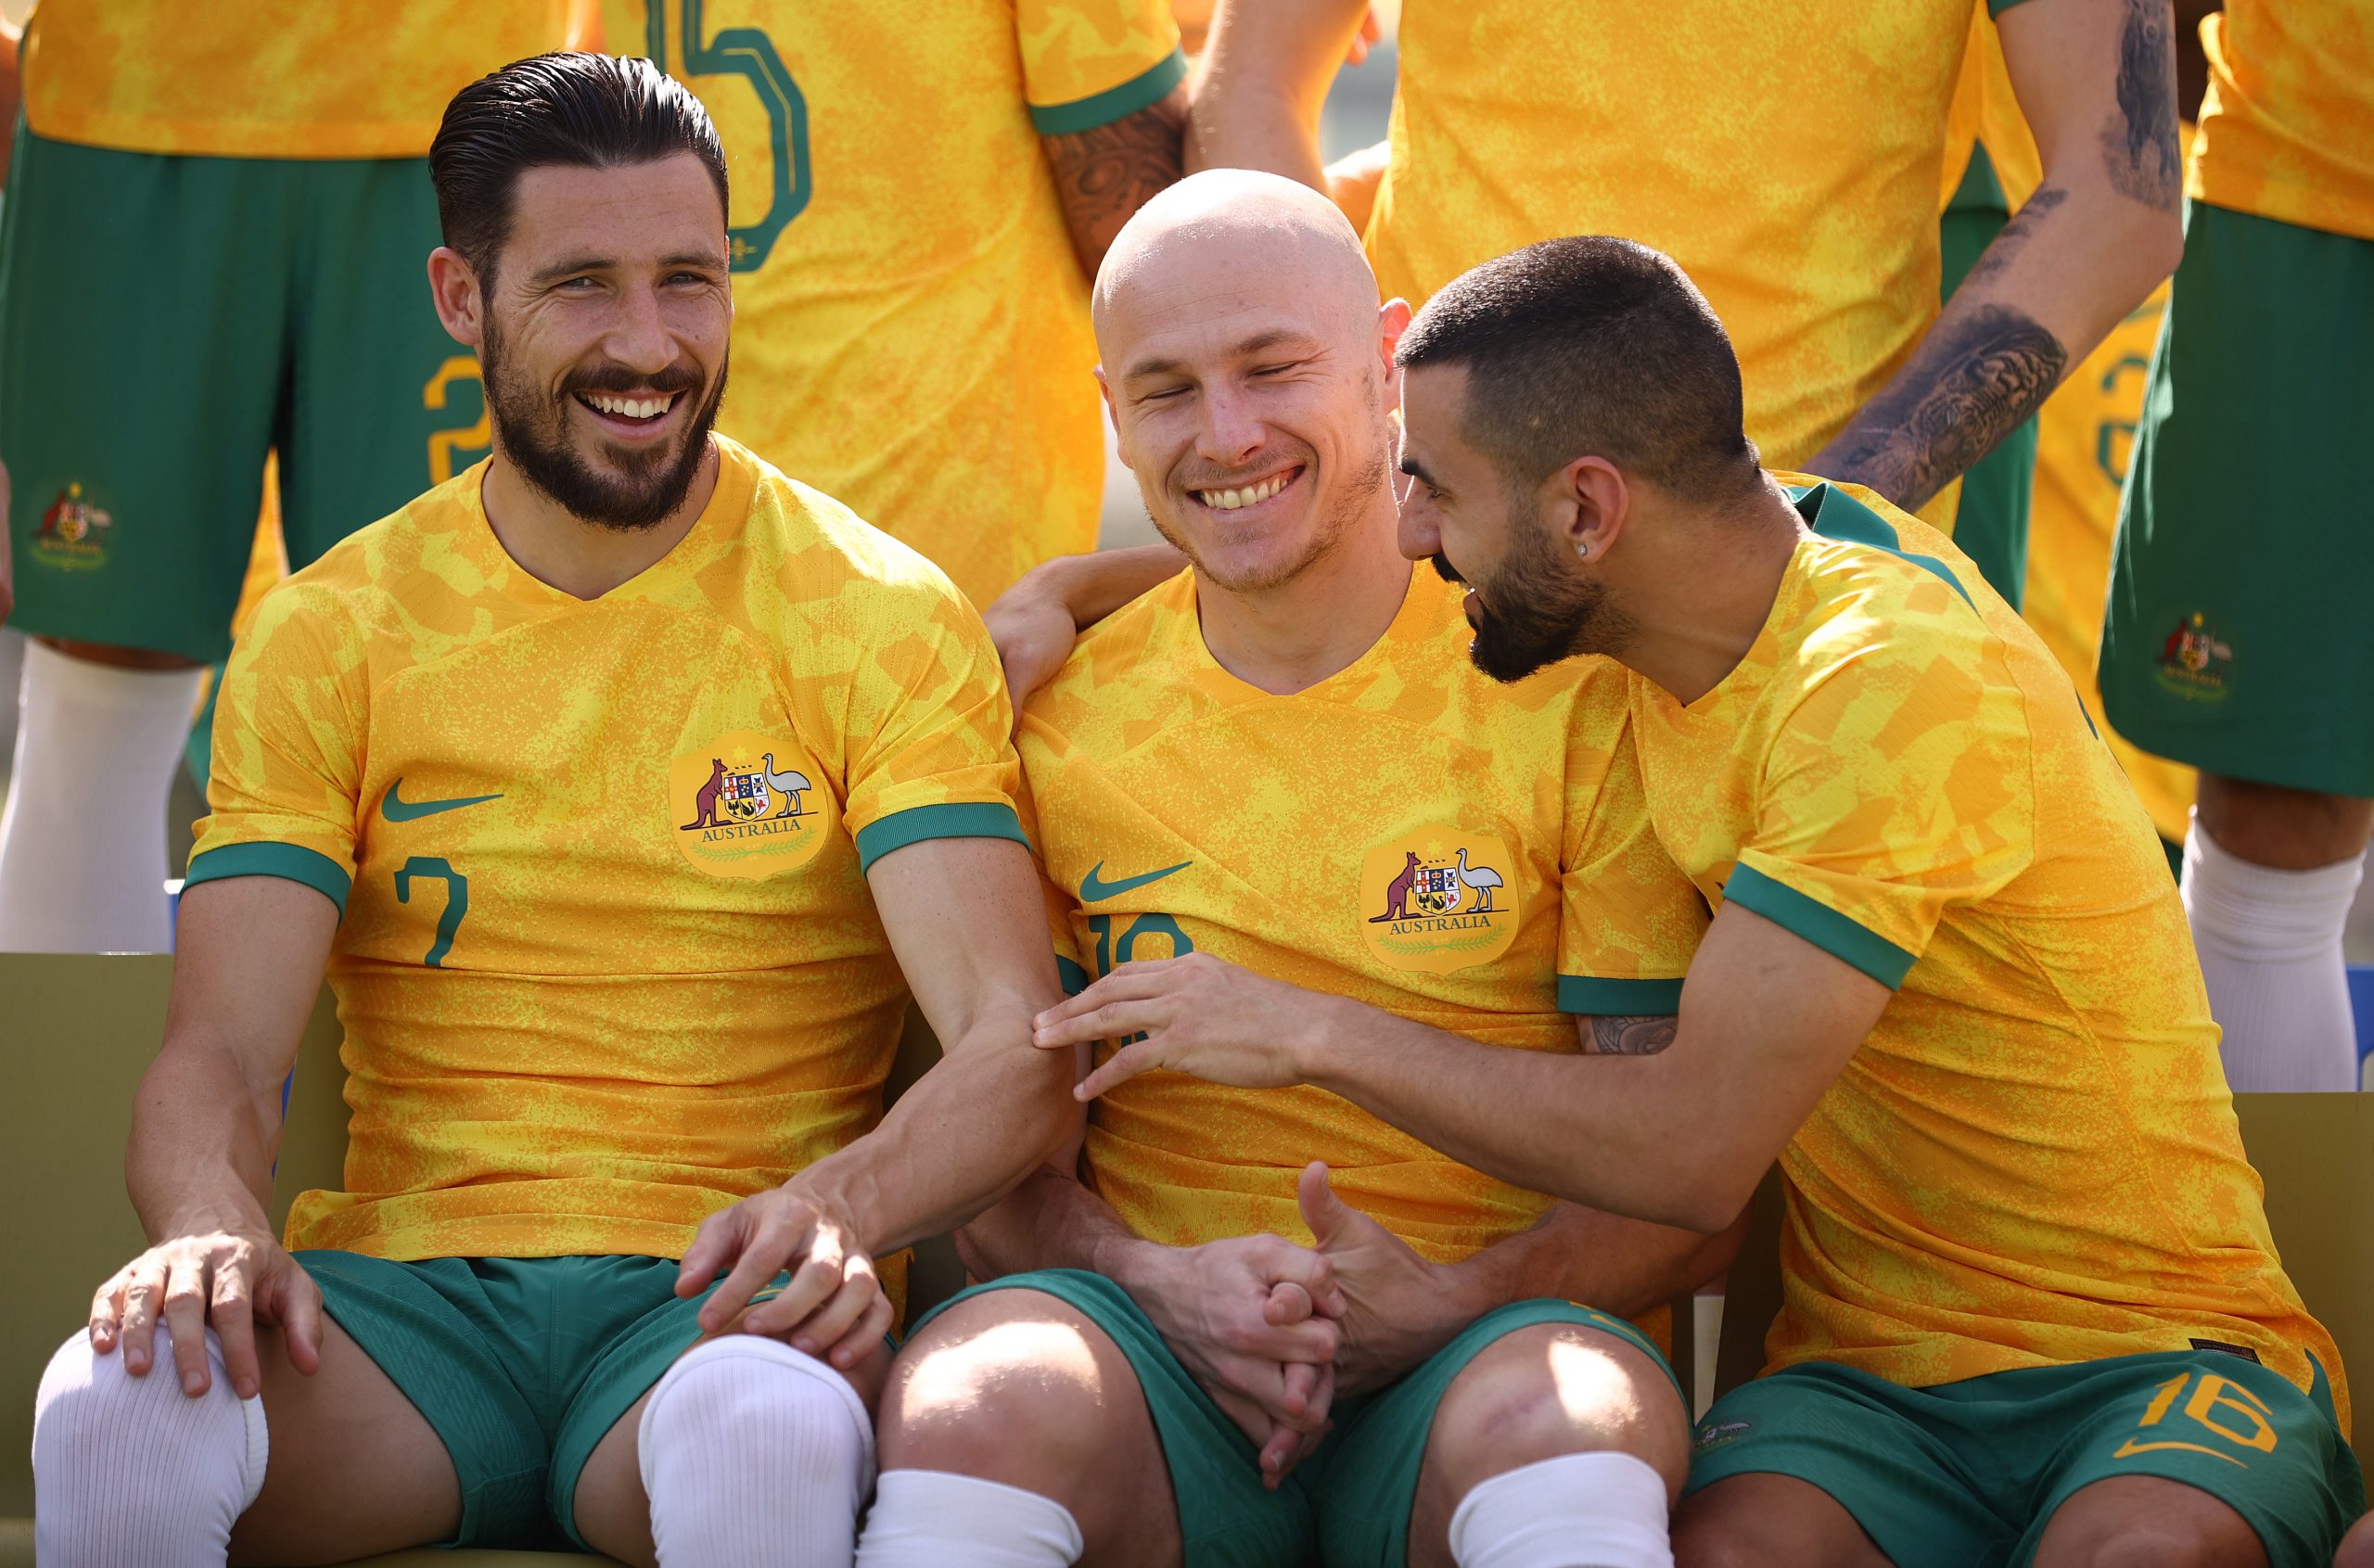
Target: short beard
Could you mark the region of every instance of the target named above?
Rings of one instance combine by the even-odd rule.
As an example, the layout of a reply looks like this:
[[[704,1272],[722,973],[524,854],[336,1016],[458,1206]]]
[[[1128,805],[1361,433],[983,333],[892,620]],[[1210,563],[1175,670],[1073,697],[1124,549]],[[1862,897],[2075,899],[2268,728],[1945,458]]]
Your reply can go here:
[[[1387,487],[1389,435],[1381,419],[1377,427],[1377,440],[1367,460],[1332,506],[1321,516],[1304,548],[1288,562],[1228,577],[1215,570],[1196,550],[1186,530],[1167,522],[1149,506],[1148,519],[1166,541],[1187,556],[1199,576],[1223,591],[1243,594],[1276,588],[1299,576],[1331,554]],[[1307,477],[1316,483],[1315,462],[1307,456],[1303,464]],[[1378,404],[1372,387],[1367,399],[1372,411]],[[1200,504],[1187,497],[1183,505]]]
[[[1515,543],[1510,555],[1487,583],[1475,584],[1480,621],[1471,649],[1471,659],[1483,673],[1501,682],[1515,682],[1565,658],[1589,654],[1615,655],[1631,640],[1632,625],[1620,610],[1608,606],[1603,584],[1568,574],[1558,548],[1531,518],[1512,517],[1508,527]],[[1432,564],[1446,581],[1462,580],[1445,556],[1437,553]]]
[[[595,472],[569,443],[567,403],[576,393],[650,388],[664,392],[689,393],[699,388],[699,376],[687,366],[674,366],[655,376],[638,376],[614,364],[572,374],[554,399],[509,376],[500,328],[490,315],[480,351],[488,410],[502,450],[530,483],[581,521],[623,532],[639,531],[657,525],[680,510],[700,469],[725,390],[728,364],[721,362],[715,385],[688,425],[681,448],[636,453],[622,460],[623,478]]]

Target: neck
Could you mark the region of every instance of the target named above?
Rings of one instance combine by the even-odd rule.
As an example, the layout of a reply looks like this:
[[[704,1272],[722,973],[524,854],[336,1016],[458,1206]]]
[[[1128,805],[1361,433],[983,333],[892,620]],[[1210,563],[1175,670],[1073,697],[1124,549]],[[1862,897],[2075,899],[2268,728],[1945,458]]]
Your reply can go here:
[[[591,522],[569,511],[529,480],[497,446],[481,488],[481,502],[495,537],[514,562],[539,581],[579,599],[595,599],[637,576],[666,556],[695,525],[715,490],[721,464],[717,447],[709,442],[683,501],[668,516],[647,529],[619,529]]]
[[[1631,638],[1617,657],[1686,706],[1716,688],[1747,655],[1768,619],[1789,562],[1806,529],[1784,491],[1767,475],[1756,492],[1730,515],[1685,518],[1640,542],[1653,545],[1653,558],[1637,565],[1622,604],[1631,622]]]
[[[1273,695],[1291,695],[1323,681],[1357,661],[1388,629],[1407,596],[1412,567],[1394,544],[1395,514],[1390,490],[1382,490],[1381,501],[1343,534],[1332,549],[1284,583],[1238,593],[1219,587],[1199,572],[1196,583],[1202,634],[1215,660],[1235,677]]]

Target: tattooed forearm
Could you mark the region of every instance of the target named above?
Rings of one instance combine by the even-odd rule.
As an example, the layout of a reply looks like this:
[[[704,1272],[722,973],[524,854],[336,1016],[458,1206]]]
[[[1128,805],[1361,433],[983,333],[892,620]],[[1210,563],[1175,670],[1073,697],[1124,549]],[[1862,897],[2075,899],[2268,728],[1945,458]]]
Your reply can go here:
[[[1592,1052],[1599,1054],[1649,1055],[1663,1052],[1675,1040],[1678,1018],[1670,1014],[1637,1016],[1595,1016],[1592,1020]]]
[[[2175,70],[2170,0],[2128,0],[2122,30],[2115,90],[2117,109],[2105,123],[2100,138],[2109,180],[2117,192],[2155,210],[2175,211],[2182,190],[2182,172],[2174,90]]]
[[[1159,102],[1112,123],[1079,133],[1041,137],[1053,169],[1072,240],[1085,271],[1092,278],[1105,251],[1123,225],[1147,199],[1181,177],[1188,98],[1183,85]]]
[[[2037,187],[1994,237],[1964,277],[1963,287],[1974,281],[1989,278],[2002,272],[2026,245],[2053,211],[2066,200],[2067,192],[2048,183]]]
[[[1915,510],[1986,453],[2035,412],[2059,382],[2068,358],[2062,343],[2027,313],[2010,306],[1989,303],[1942,318],[1905,369],[1809,466],[1820,476],[1866,485],[1899,506]]]

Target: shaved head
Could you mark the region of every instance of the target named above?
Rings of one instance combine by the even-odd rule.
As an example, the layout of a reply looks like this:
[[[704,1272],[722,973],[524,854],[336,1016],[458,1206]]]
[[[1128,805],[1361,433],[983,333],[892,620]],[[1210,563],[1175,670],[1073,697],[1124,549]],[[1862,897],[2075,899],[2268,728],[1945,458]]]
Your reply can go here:
[[[1408,316],[1400,303],[1381,310],[1377,285],[1352,225],[1322,194],[1265,172],[1227,169],[1198,173],[1167,189],[1140,210],[1117,236],[1099,272],[1091,305],[1104,385],[1123,457],[1137,477],[1152,521],[1218,586],[1250,592],[1286,581],[1328,554],[1360,517],[1390,513],[1387,411],[1396,394],[1390,344]]]

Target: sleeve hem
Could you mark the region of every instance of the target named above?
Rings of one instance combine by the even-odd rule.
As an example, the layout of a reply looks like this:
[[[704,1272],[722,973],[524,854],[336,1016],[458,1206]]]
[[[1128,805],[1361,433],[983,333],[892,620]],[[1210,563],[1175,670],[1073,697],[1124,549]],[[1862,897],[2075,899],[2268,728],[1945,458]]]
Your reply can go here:
[[[865,826],[854,835],[862,874],[885,854],[925,840],[952,838],[1006,838],[1029,848],[1013,806],[1002,801],[990,803],[959,803],[925,805],[891,813]]]
[[[195,855],[188,865],[183,890],[205,882],[252,875],[275,876],[309,886],[331,900],[342,917],[351,881],[350,873],[333,859],[309,848],[278,841],[252,841],[223,845]]]
[[[1070,134],[1095,129],[1132,115],[1161,100],[1185,79],[1186,68],[1182,53],[1175,46],[1166,57],[1140,74],[1117,85],[1083,98],[1049,106],[1030,105],[1029,113],[1035,130],[1042,135]]]
[[[1614,978],[1562,975],[1557,979],[1557,1009],[1563,1013],[1613,1017],[1666,1015],[1678,1013],[1683,983],[1682,979]]]
[[[1998,17],[2007,11],[2025,3],[2025,0],[1987,0],[1987,6],[1990,19]]]
[[[1735,902],[1769,920],[1894,990],[1899,988],[1918,957],[1804,893],[1743,863],[1736,866],[1723,891],[1726,901]]]

